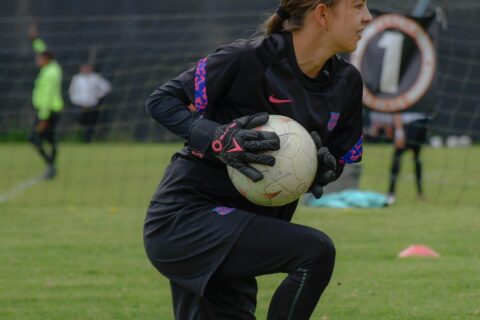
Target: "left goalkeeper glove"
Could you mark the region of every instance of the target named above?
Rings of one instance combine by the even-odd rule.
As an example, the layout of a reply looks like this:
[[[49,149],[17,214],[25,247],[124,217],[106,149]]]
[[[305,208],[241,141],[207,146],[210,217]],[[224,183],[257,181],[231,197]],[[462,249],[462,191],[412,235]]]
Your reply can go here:
[[[332,155],[327,147],[323,146],[320,136],[317,132],[313,131],[311,134],[313,140],[317,148],[317,155],[318,163],[316,175],[313,183],[310,189],[311,192],[316,199],[319,199],[323,194],[323,187],[337,179],[341,172],[341,170],[339,174],[337,166],[339,166],[334,156]]]

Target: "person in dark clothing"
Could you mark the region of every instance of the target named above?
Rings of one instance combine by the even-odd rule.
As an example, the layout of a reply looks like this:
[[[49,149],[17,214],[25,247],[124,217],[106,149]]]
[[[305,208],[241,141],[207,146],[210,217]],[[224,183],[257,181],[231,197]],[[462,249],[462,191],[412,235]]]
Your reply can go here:
[[[411,150],[412,152],[415,171],[415,182],[418,200],[424,200],[424,196],[422,178],[423,174],[421,158],[420,157],[422,145],[426,142],[428,117],[426,114],[418,112],[404,112],[393,115],[393,122],[395,130],[394,141],[394,152],[392,158],[392,162],[390,170],[390,180],[387,198],[387,205],[393,205],[396,199],[395,195],[399,175],[401,167],[401,160],[402,156],[406,151]]]
[[[260,181],[264,176],[249,163],[273,165],[276,159],[261,152],[280,148],[279,137],[273,132],[259,132],[252,129],[267,122],[270,114],[284,115],[294,119],[311,132],[318,149],[318,169],[311,191],[317,198],[321,196],[323,186],[339,177],[345,165],[361,161],[362,154],[362,98],[363,84],[360,72],[336,53],[355,50],[362,31],[372,19],[364,0],[282,0],[278,9],[265,23],[264,35],[247,40],[239,40],[219,48],[215,52],[200,60],[196,66],[157,88],[147,100],[147,112],[160,124],[186,141],[186,146],[174,155],[148,207],[144,227],[144,244],[147,255],[154,267],[170,280],[175,319],[255,319],[257,287],[256,276],[286,272],[286,277],[276,290],[268,309],[268,319],[309,319],[329,282],[334,268],[335,248],[331,239],[322,231],[290,222],[298,202],[276,207],[264,207],[253,204],[239,194],[229,179],[227,165],[234,167],[253,181]]]

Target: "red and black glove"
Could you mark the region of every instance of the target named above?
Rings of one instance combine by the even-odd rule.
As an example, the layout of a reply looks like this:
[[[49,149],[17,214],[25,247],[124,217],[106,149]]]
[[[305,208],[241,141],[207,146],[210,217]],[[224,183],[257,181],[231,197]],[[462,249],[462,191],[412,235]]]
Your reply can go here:
[[[222,125],[207,119],[199,119],[192,125],[189,135],[189,145],[192,150],[192,154],[200,156],[200,157],[206,153],[212,154],[220,159],[228,165],[236,169],[256,183],[263,178],[263,174],[256,169],[249,165],[249,163],[254,163],[272,166],[275,164],[275,158],[270,155],[261,154],[261,152],[278,150],[280,147],[280,140],[277,134],[273,132],[256,131],[252,129],[267,123],[269,118],[267,113],[253,114],[255,115],[244,116],[235,120],[228,124]]]
[[[321,138],[317,132],[313,131],[311,135],[315,144],[317,148],[317,156],[318,162],[316,175],[313,183],[311,187],[310,186],[310,191],[317,200],[323,195],[323,187],[330,183],[334,181],[340,176],[343,171],[343,165],[339,164],[326,146],[323,146]]]

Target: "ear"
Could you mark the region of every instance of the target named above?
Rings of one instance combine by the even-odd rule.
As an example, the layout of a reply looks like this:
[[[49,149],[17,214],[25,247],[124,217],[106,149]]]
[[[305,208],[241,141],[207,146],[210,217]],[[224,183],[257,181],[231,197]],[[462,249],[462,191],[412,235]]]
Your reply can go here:
[[[328,15],[328,10],[327,6],[323,3],[321,3],[317,5],[313,11],[314,20],[317,22],[322,29],[328,29],[327,17]]]

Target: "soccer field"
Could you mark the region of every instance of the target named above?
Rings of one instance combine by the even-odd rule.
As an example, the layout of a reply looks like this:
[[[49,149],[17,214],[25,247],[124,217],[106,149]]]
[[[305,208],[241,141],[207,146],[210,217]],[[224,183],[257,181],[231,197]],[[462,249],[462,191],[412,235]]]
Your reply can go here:
[[[145,256],[142,240],[142,224],[148,202],[174,150],[180,148],[179,144],[95,144],[91,145],[65,144],[60,145],[59,175],[56,180],[24,184],[42,172],[43,165],[28,144],[0,144],[0,199],[0,239],[0,319],[173,319],[168,282],[154,270]],[[312,318],[322,320],[361,320],[480,319],[480,175],[478,163],[480,147],[468,149],[424,149],[426,201],[416,201],[410,155],[404,157],[397,204],[389,208],[345,210],[299,208],[293,221],[321,229],[332,237],[337,247],[337,260],[333,278]],[[366,145],[361,186],[365,189],[381,192],[386,190],[391,147]],[[269,301],[282,275],[259,277],[258,319],[265,319]],[[437,259],[398,259],[397,254],[411,244],[424,244],[439,252],[441,257]]]

